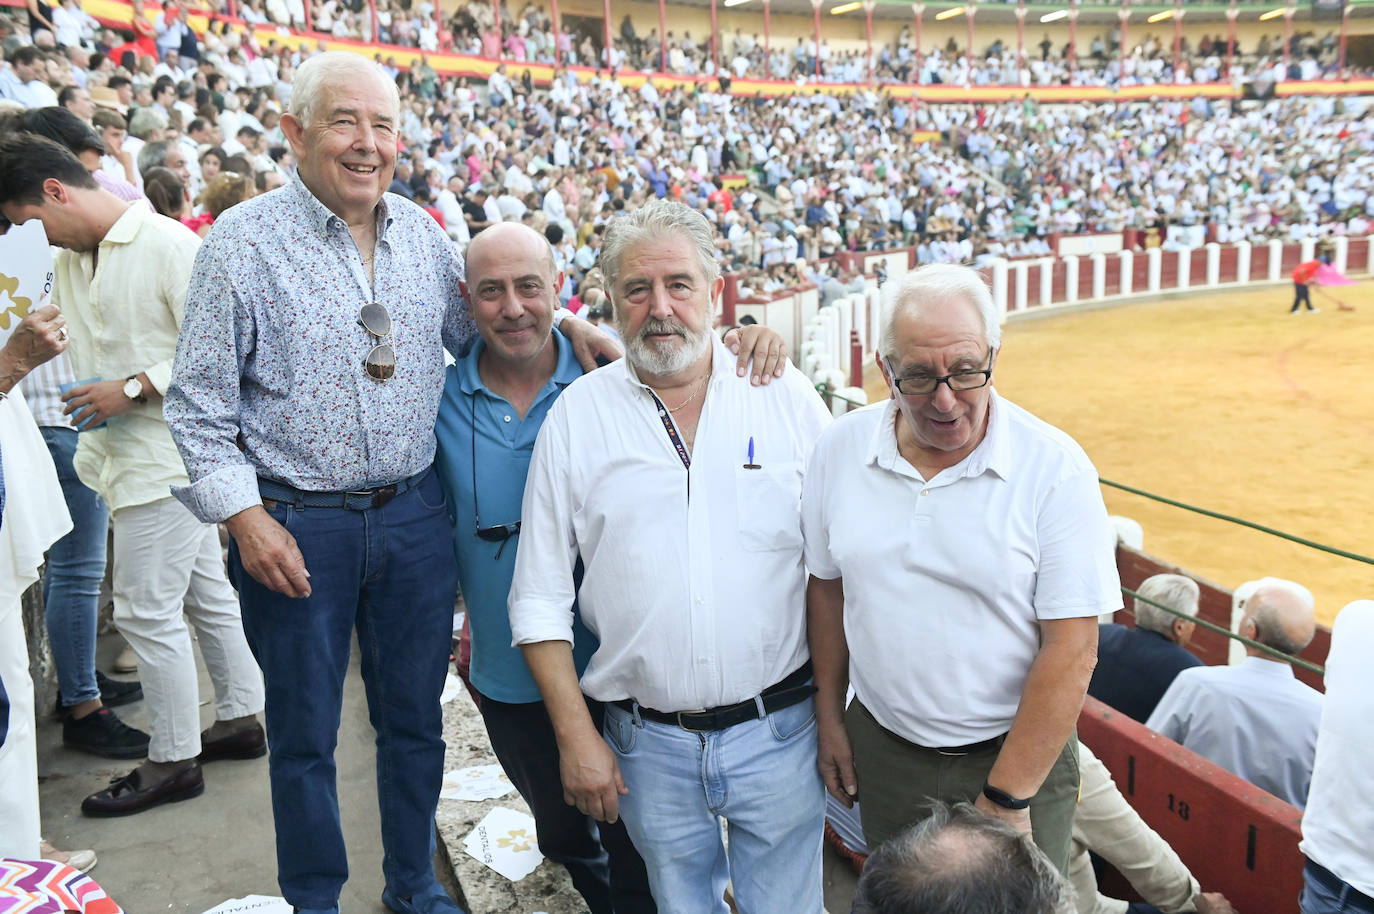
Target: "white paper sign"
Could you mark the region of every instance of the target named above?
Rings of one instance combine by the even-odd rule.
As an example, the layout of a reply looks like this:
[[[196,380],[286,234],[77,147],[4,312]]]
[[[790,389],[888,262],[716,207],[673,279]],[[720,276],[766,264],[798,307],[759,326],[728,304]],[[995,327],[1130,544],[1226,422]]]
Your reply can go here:
[[[465,839],[465,848],[470,855],[512,881],[519,881],[533,871],[543,859],[537,845],[534,820],[529,816],[507,808],[499,807],[490,812]]]
[[[442,704],[446,704],[459,696],[465,690],[462,681],[450,670],[447,674],[440,700]]]
[[[499,764],[492,765],[475,766],[444,773],[440,798],[447,799],[477,801],[499,798],[513,791],[513,786]]]
[[[294,908],[282,898],[275,896],[249,895],[242,898],[232,899],[222,903],[207,911],[203,914],[292,914]]]
[[[0,239],[0,345],[4,344],[17,325],[29,314],[42,308],[50,302],[54,276],[51,250],[41,222],[35,218],[21,225],[11,227]]]

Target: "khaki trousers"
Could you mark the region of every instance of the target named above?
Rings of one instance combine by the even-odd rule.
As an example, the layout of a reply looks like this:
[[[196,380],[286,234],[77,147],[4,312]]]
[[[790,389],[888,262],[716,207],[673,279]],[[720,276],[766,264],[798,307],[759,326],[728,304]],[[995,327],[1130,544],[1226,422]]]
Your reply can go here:
[[[883,728],[856,698],[847,709],[845,721],[853,752],[859,788],[864,834],[870,854],[883,842],[926,817],[931,799],[949,803],[975,802],[998,755],[999,747],[962,755],[949,755],[916,745]],[[1076,735],[1070,738],[1030,806],[1033,839],[1061,873],[1068,874],[1072,829],[1080,782]]]

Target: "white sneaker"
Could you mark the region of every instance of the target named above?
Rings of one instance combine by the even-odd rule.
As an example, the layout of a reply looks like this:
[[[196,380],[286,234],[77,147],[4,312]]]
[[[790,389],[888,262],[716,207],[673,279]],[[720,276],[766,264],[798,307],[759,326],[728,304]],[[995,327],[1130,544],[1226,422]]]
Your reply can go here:
[[[60,851],[45,840],[40,842],[40,857],[44,860],[64,864],[82,873],[87,873],[97,865],[97,854],[91,849],[68,851]]]
[[[1310,314],[1315,314],[1320,313],[1320,309],[1318,308],[1312,308],[1307,312]]]

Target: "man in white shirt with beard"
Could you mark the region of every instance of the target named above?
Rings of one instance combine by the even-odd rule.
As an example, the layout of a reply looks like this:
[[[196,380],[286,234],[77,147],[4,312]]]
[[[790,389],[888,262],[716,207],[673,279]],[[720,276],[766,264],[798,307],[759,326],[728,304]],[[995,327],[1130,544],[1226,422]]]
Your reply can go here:
[[[815,733],[809,663],[802,622],[804,582],[799,504],[802,468],[828,416],[806,379],[792,367],[774,384],[758,388],[732,370],[730,354],[712,335],[709,324],[723,287],[706,219],[679,203],[656,200],[610,223],[601,262],[628,357],[575,382],[552,407],[535,447],[522,510],[524,521],[509,606],[514,643],[521,645],[551,716],[559,748],[565,800],[598,819],[614,822],[621,814],[648,868],[655,901],[663,914],[725,914],[723,891],[730,878],[741,911],[818,914],[822,909],[820,865],[823,795],[814,767]],[[585,623],[601,640],[579,684],[570,651],[573,597]],[[593,725],[582,693],[606,704],[604,738]],[[729,854],[721,842],[719,817],[730,822]],[[586,570],[578,586],[573,572],[579,557]]]

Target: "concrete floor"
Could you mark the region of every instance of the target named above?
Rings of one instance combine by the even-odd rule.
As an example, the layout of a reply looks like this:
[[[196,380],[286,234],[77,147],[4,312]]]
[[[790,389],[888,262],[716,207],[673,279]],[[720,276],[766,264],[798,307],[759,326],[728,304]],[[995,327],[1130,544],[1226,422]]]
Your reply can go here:
[[[61,744],[61,724],[40,708],[38,742],[43,835],[58,848],[94,848],[101,860],[92,875],[128,914],[199,914],[222,902],[249,894],[280,895],[276,881],[275,846],[266,760],[214,762],[205,769],[206,791],[201,797],[118,819],[83,818],[78,807],[85,796],[105,787],[110,778],[125,774],[138,763],[103,759],[65,749]],[[372,728],[368,722],[356,650],[345,689],[345,703],[337,753],[339,794],[351,874],[340,903],[345,914],[381,914],[387,910],[380,903],[382,887],[379,817],[376,803]],[[149,722],[146,704],[140,701],[116,710],[128,724],[146,730]],[[106,670],[123,643],[116,635],[100,638],[97,666]],[[203,727],[213,722],[212,690],[202,662],[200,692]]]
[[[94,848],[101,859],[91,876],[130,914],[199,914],[231,898],[252,894],[277,895],[275,849],[266,760],[216,762],[206,767],[206,792],[199,798],[119,819],[90,819],[79,814],[81,799],[137,766],[137,762],[101,759],[63,748],[60,723],[49,713],[39,713],[38,742],[43,835],[60,849]],[[387,914],[380,901],[382,886],[379,818],[375,800],[373,741],[355,650],[345,688],[345,701],[337,753],[339,795],[351,875],[340,902],[343,914]],[[845,914],[850,908],[856,879],[846,863],[827,848],[824,860],[825,905],[829,914]],[[149,722],[147,704],[139,702],[116,709],[127,724],[147,730]],[[106,671],[123,644],[117,635],[103,635],[98,646],[98,666]],[[199,657],[202,725],[212,722],[211,685]],[[586,910],[550,897],[542,908],[550,912]],[[461,716],[468,699],[462,695],[446,709],[446,719]],[[456,859],[463,852],[456,846],[449,849]]]

